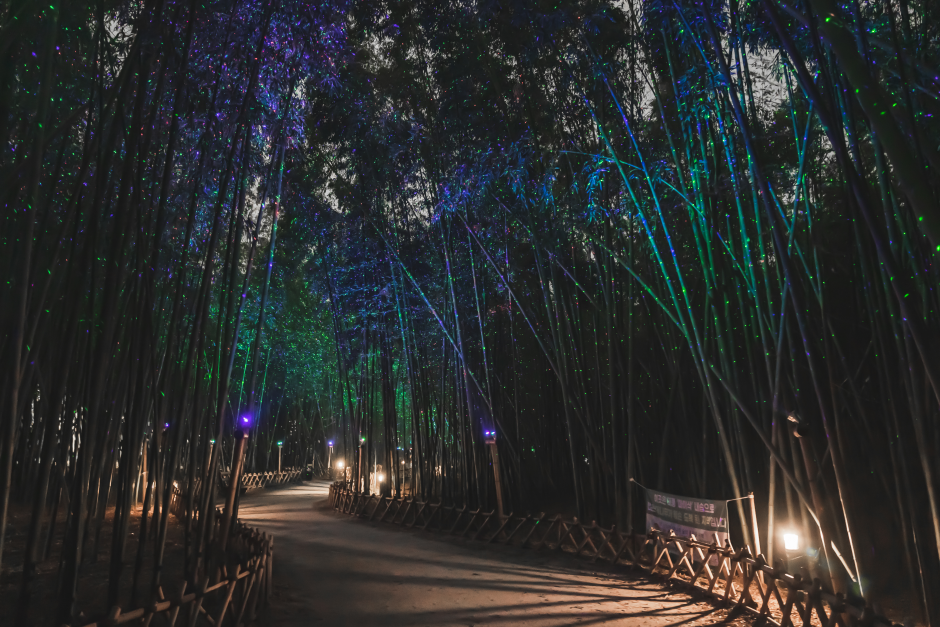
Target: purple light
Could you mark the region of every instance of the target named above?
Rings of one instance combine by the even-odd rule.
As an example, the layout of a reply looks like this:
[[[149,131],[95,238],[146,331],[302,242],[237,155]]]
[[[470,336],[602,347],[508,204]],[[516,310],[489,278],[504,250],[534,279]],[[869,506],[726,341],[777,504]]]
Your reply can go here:
[[[249,417],[247,416],[242,417],[243,423],[248,424],[249,422]]]
[[[165,428],[169,428],[169,423],[165,423]]]

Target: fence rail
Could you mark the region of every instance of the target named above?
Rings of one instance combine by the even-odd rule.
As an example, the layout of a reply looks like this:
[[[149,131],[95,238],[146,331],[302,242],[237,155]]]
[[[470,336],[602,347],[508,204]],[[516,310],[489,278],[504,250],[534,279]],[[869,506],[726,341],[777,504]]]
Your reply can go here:
[[[640,568],[658,579],[677,582],[732,608],[732,613],[746,613],[756,618],[758,623],[777,627],[838,627],[900,627],[866,606],[825,590],[818,579],[809,581],[768,564],[762,555],[754,557],[747,548],[735,550],[728,541],[725,546],[682,537],[653,528],[647,534],[621,533],[615,526],[605,530],[594,522],[586,525],[576,519],[546,518],[544,513],[537,516],[500,516],[494,511],[470,510],[409,497],[395,498],[357,493],[338,482],[330,485],[329,506],[343,513],[406,527],[457,535],[485,542],[539,549],[560,550],[577,555]]]

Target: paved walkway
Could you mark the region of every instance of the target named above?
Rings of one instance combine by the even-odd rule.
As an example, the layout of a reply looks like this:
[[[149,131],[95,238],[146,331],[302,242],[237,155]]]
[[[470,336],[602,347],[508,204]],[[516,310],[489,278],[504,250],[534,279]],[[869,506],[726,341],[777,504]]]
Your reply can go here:
[[[392,526],[386,523],[371,523],[332,511],[326,506],[327,483],[312,482],[302,485],[251,493],[242,500],[239,515],[244,521],[275,535],[274,590],[271,607],[260,624],[273,627],[327,625],[360,627],[414,625],[523,625],[527,626],[600,625],[655,627],[670,625],[696,626],[721,622],[726,612],[644,579],[629,579],[622,570],[610,571],[608,566],[550,552],[491,546]]]

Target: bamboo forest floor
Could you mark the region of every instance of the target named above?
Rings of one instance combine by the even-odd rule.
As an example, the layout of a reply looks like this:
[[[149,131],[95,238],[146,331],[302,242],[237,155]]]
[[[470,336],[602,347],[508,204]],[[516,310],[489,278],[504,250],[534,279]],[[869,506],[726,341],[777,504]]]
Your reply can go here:
[[[622,625],[656,627],[671,625],[748,624],[744,618],[726,621],[727,611],[624,570],[552,553],[483,545],[362,520],[336,513],[327,506],[327,482],[308,482],[303,485],[252,493],[241,501],[239,516],[246,523],[275,535],[274,599],[263,624],[273,627],[307,626],[314,624],[335,626],[466,625]]]
[[[14,613],[21,587],[23,555],[27,537],[26,533],[30,518],[30,508],[12,502],[7,533],[8,543],[4,553],[3,569],[0,575],[0,627],[15,625]],[[113,506],[106,511],[98,544],[97,560],[90,561],[95,544],[93,529],[87,545],[88,557],[82,567],[78,593],[80,611],[88,618],[98,617],[106,612],[112,534]],[[64,528],[64,509],[60,509],[48,559],[39,562],[31,598],[29,619],[33,625],[42,626],[52,625],[56,604],[55,593]],[[184,527],[172,514],[169,518],[164,563],[163,587],[164,591],[177,589],[183,571],[183,551]],[[141,507],[132,510],[120,595],[121,605],[129,602],[138,542]],[[151,580],[153,540],[148,540],[142,570],[140,591],[147,589]],[[138,592],[138,606],[145,599]]]

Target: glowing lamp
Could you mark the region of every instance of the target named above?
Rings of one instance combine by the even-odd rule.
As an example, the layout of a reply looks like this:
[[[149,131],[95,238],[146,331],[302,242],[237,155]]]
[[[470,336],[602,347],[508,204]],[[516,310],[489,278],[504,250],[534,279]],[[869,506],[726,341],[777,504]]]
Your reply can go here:
[[[378,474],[377,476],[377,480],[380,484],[383,480],[384,482],[384,475],[382,474]]]
[[[243,416],[242,418],[243,424],[247,425],[248,424],[250,420],[248,416]]]
[[[214,445],[216,441],[217,440],[213,439],[211,441],[210,439],[210,444],[213,444]]]
[[[340,460],[336,462],[336,465],[338,469],[342,469],[344,465],[344,461]]]
[[[332,447],[334,445],[333,442],[334,441],[328,441],[328,446]]]
[[[789,551],[799,550],[799,536],[794,533],[784,533],[784,539],[785,549]]]
[[[277,444],[279,447],[283,446],[283,442],[282,441],[278,441]]]

